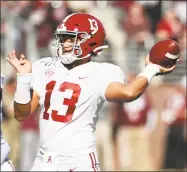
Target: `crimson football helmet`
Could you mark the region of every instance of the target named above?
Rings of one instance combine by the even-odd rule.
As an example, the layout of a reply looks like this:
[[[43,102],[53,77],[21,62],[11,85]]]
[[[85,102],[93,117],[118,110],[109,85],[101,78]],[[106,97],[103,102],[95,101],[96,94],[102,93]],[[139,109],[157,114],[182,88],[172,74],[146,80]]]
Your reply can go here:
[[[83,13],[75,13],[66,17],[62,22],[57,28],[55,33],[54,34],[55,38],[55,42],[52,49],[53,57],[57,57],[62,59],[62,63],[65,64],[70,64],[74,62],[76,60],[80,60],[82,59],[91,57],[93,55],[98,55],[102,54],[104,48],[108,48],[108,46],[104,45],[105,39],[105,34],[106,36],[105,30],[101,22],[95,17],[89,14]],[[72,52],[67,54],[63,52],[63,43],[67,36],[69,39],[73,38],[74,42],[71,46],[73,47]]]

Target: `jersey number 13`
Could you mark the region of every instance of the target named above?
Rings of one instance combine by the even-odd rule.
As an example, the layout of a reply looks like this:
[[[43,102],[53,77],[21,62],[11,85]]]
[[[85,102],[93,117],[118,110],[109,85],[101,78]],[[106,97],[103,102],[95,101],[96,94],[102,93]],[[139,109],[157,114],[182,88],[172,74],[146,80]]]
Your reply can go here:
[[[65,115],[58,114],[58,111],[56,110],[52,110],[51,117],[53,121],[65,123],[70,122],[72,119],[72,117],[76,107],[76,103],[78,102],[78,99],[80,95],[81,89],[79,85],[74,83],[65,82],[61,84],[58,91],[63,92],[67,89],[73,91],[72,95],[70,99],[68,98],[64,98],[64,102],[63,100],[62,104],[68,106],[67,110]],[[48,120],[50,115],[48,112],[48,110],[51,104],[50,99],[51,99],[51,95],[55,86],[56,82],[57,81],[50,81],[46,86],[46,91],[44,105],[45,109],[43,117],[43,119]]]

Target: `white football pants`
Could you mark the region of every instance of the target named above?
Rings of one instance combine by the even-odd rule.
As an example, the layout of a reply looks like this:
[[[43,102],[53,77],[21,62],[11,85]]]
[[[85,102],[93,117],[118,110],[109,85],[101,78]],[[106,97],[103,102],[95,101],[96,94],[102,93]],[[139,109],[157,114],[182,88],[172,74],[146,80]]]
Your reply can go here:
[[[73,171],[100,171],[100,165],[97,156],[96,152],[92,152],[87,154],[82,154],[78,156],[69,155],[65,156],[59,155],[57,153],[51,152],[44,152],[40,148],[37,156],[34,162],[34,164],[31,170],[32,171],[68,171],[72,172]]]

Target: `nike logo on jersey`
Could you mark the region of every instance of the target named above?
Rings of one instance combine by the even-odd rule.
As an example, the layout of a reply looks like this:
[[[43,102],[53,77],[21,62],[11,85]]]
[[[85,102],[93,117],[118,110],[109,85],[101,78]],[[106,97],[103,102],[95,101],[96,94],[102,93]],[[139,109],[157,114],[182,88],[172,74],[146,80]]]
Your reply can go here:
[[[79,77],[79,79],[84,79],[89,77]]]

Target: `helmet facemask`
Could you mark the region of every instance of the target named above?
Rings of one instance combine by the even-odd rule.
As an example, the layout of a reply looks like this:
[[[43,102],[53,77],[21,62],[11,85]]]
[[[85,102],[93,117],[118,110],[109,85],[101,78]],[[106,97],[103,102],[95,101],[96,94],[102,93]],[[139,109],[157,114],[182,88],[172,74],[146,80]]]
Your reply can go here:
[[[74,62],[76,60],[80,60],[83,58],[77,58],[80,57],[82,54],[81,43],[85,42],[89,37],[87,33],[85,32],[80,32],[62,31],[58,31],[60,32],[55,32],[54,37],[55,35],[55,43],[52,44],[52,51],[53,57],[60,58],[63,64],[70,64]],[[71,47],[71,50],[67,52],[64,51],[66,45]],[[70,42],[68,41],[66,40],[70,40]],[[86,56],[87,57],[82,57],[84,58],[88,57]]]

